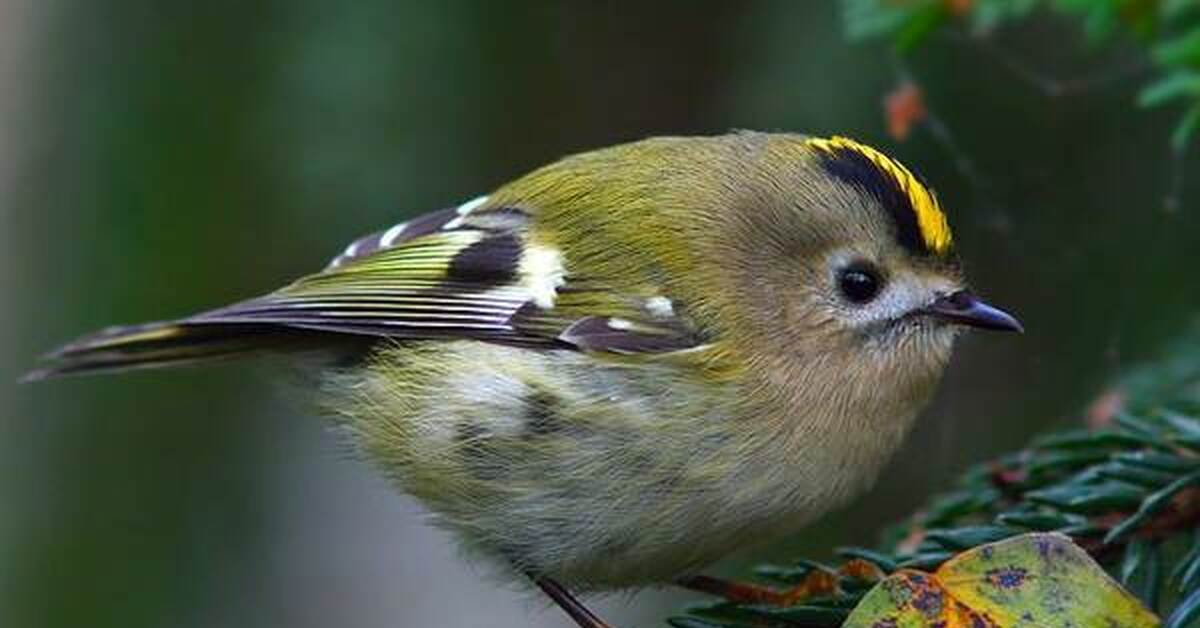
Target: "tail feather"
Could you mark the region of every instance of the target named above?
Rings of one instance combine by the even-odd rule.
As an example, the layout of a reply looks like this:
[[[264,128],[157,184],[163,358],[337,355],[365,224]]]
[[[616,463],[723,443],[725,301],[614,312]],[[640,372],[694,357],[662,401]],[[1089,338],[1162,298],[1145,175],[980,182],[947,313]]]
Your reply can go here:
[[[189,363],[237,356],[253,352],[284,347],[310,334],[276,325],[174,322],[158,322],[139,325],[112,327],[76,340],[48,354],[45,358],[50,364],[25,375],[21,381],[30,382],[63,376],[180,365]]]

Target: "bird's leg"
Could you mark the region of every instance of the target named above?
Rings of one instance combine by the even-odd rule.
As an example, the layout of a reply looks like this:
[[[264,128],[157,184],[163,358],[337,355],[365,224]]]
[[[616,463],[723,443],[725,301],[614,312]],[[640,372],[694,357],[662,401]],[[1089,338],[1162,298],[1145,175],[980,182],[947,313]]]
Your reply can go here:
[[[613,628],[602,620],[577,599],[564,587],[553,579],[539,577],[529,574],[530,579],[567,614],[573,619],[580,628]]]
[[[791,588],[781,589],[752,583],[728,580],[702,575],[691,576],[679,579],[675,583],[680,587],[713,595],[738,603],[763,604],[785,607],[794,605],[812,597],[831,594],[837,590],[838,583],[836,575],[822,570],[813,570],[807,574],[801,583]]]

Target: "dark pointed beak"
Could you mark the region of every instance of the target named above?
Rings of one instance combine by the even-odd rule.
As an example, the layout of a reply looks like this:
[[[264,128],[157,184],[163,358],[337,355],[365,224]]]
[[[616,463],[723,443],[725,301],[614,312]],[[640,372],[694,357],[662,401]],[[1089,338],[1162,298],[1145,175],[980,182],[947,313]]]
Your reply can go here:
[[[983,301],[968,290],[961,290],[941,297],[922,309],[922,313],[952,323],[993,330],[1023,332],[1023,328],[1020,322],[1010,314]]]

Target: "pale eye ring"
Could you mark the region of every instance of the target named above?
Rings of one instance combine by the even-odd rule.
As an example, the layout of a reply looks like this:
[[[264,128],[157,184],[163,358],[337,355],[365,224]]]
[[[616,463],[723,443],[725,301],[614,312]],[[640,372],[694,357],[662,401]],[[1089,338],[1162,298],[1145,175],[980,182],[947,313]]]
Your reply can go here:
[[[838,288],[842,296],[848,301],[856,305],[863,305],[874,300],[883,287],[883,281],[879,273],[871,264],[864,262],[855,262],[839,271],[837,278]]]

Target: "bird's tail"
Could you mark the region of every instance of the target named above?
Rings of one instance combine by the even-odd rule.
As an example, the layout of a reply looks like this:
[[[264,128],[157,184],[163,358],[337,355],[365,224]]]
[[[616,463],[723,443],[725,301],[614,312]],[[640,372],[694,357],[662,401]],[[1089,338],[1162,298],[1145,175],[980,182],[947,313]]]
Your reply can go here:
[[[28,382],[70,375],[178,365],[237,356],[269,349],[283,348],[295,343],[306,335],[302,332],[267,324],[194,323],[171,321],[128,326],[111,327],[72,342],[45,356],[48,365],[25,375],[21,380]]]

